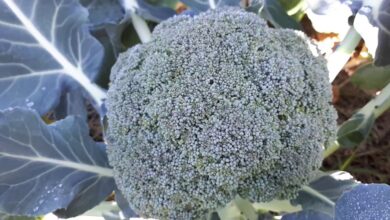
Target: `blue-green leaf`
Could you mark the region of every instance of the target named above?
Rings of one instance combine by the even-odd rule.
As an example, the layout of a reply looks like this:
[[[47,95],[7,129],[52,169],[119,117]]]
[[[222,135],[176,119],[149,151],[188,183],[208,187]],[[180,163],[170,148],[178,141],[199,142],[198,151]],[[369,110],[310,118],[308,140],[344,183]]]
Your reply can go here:
[[[390,108],[390,84],[388,84],[381,92],[379,95],[374,98],[348,120],[342,124],[338,131],[338,141],[342,147],[349,148],[353,147],[359,144],[367,138],[370,132],[375,120],[387,110]]]
[[[115,199],[119,207],[123,213],[123,215],[127,218],[138,217],[138,216],[131,208],[129,203],[124,196],[120,190],[116,189],[115,192]]]
[[[373,14],[377,15],[376,20],[377,23],[379,27],[378,40],[378,46],[376,52],[375,59],[375,63],[377,66],[381,66],[390,65],[390,12],[389,14],[390,8],[390,0],[380,0],[382,1],[377,0],[373,2],[381,2],[380,6],[379,7],[379,12],[373,13]]]
[[[354,188],[350,191],[344,193],[336,203],[335,214],[335,220],[371,220],[390,219],[390,186],[386,184],[364,184],[366,185],[361,185]]]
[[[120,0],[80,0],[80,2],[84,7],[88,9],[89,14],[88,16],[89,22],[89,26],[91,29],[95,29],[104,25],[109,24],[117,24],[124,18],[125,14],[125,12],[120,3]]]
[[[334,219],[330,216],[324,213],[311,210],[306,210],[302,211],[285,215],[283,215],[282,220],[332,220]]]
[[[26,1],[18,0],[2,0],[0,6],[0,109],[17,106],[34,108],[41,114],[45,114],[56,105],[63,89],[81,86],[99,107],[106,94],[90,81],[96,78],[103,56],[103,49],[96,39],[91,36],[87,27],[88,13],[76,0],[47,0],[43,1],[37,0]]]
[[[147,20],[153,21],[158,23],[175,15],[176,13],[172,8],[166,7],[156,6],[149,3],[145,0],[133,0],[137,2],[137,4],[135,8],[137,14],[141,17]]]
[[[312,210],[326,214],[333,217],[334,211],[334,207],[335,203],[345,190],[348,190],[354,187],[358,184],[352,177],[351,175],[345,172],[340,171],[329,174],[322,173],[314,180],[307,186],[306,186],[301,190],[296,198],[291,201],[293,205],[301,205],[303,208],[303,210]]]
[[[182,2],[192,9],[192,10],[197,11],[205,11],[209,9],[210,7],[208,0],[181,0],[181,2]]]
[[[89,15],[89,20],[88,24],[91,34],[104,46],[104,58],[99,71],[99,76],[96,80],[96,83],[104,88],[108,88],[109,78],[111,68],[115,62],[119,53],[123,52],[125,48],[122,42],[122,35],[126,27],[130,25],[130,18],[126,14],[124,8],[122,7],[121,0],[80,0],[81,4],[88,9]]]
[[[351,148],[356,146],[362,142],[369,136],[371,129],[374,124],[375,120],[374,114],[368,114],[359,113],[355,114],[340,126],[337,132],[337,140],[342,148]]]
[[[63,119],[70,115],[76,115],[83,119],[87,122],[87,115],[86,102],[84,98],[82,97],[81,93],[82,93],[81,89],[75,89],[68,92],[65,92],[60,98],[59,104],[56,106],[53,112],[56,120]]]
[[[49,213],[62,208],[66,209],[66,216],[72,216],[77,215],[93,207],[106,198],[114,190],[114,181],[112,177],[112,171],[109,167],[105,150],[90,138],[86,124],[82,119],[72,116],[49,125],[44,124],[37,112],[26,109],[17,108],[0,111],[0,212],[30,216],[35,216]],[[75,203],[80,207],[74,207]]]
[[[363,89],[374,90],[380,90],[384,88],[389,82],[390,84],[390,65],[388,66],[377,66],[371,63],[372,64],[367,64],[362,66],[358,68],[355,72],[350,78],[352,83]]]
[[[200,12],[201,11],[205,11],[209,9],[210,7],[210,0],[181,0],[181,2],[182,2],[192,9],[192,10]],[[240,6],[240,0],[213,0],[214,3],[216,7],[231,6]]]
[[[0,219],[3,220],[39,220],[34,217],[19,216],[11,215],[4,213],[0,213]]]
[[[271,23],[274,27],[281,28],[288,28],[292,29],[301,30],[302,28],[299,23],[289,16],[288,15],[279,2],[280,1],[274,0],[264,0],[263,3],[262,7],[260,10],[260,15]]]

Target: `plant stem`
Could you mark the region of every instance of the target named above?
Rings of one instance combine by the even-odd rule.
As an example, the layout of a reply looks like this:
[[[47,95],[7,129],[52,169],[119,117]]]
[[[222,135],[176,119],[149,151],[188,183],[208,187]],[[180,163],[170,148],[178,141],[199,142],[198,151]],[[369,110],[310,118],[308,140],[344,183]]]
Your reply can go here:
[[[274,200],[264,203],[254,203],[252,204],[256,211],[257,210],[264,210],[271,211],[279,213],[284,212],[290,213],[300,211],[302,210],[302,206],[300,205],[293,206],[289,200],[278,200],[274,199]]]
[[[130,16],[131,16],[132,23],[142,43],[145,43],[150,41],[151,39],[151,32],[145,20],[138,16],[135,12],[131,12]]]
[[[359,42],[360,42],[361,38],[360,34],[355,30],[353,26],[351,26],[347,33],[345,37],[342,41],[337,49],[328,57],[328,61],[327,65],[329,72],[329,81],[331,82],[335,79],[338,74],[342,69],[351,56]]]
[[[121,0],[121,2],[126,12],[126,18],[130,17],[135,30],[141,41],[143,43],[147,42],[151,40],[151,32],[146,22],[146,21],[136,14],[136,11],[139,6],[136,0]]]
[[[236,197],[233,201],[233,202],[243,214],[248,220],[257,220],[257,215],[256,211],[251,203],[247,200],[240,198],[242,197],[237,196]]]
[[[244,218],[248,220],[257,220],[257,213],[251,202],[238,196],[236,196],[234,200],[230,202],[224,207],[217,210],[218,215],[221,220],[236,220]]]
[[[303,185],[302,190],[318,198],[328,204],[332,206],[333,208],[335,205],[335,203],[331,200],[319,192],[308,186],[304,186]]]
[[[351,163],[353,160],[354,158],[355,160],[356,150],[352,153],[353,154],[349,156],[340,167],[340,170],[345,171]]]
[[[215,0],[209,0],[209,5],[211,9],[216,9],[216,7]]]
[[[337,140],[335,141],[334,141],[331,143],[332,144],[328,146],[323,153],[323,158],[326,158],[332,154],[339,149],[340,146]]]
[[[362,108],[359,112],[373,112],[375,120],[377,118],[390,108],[390,82],[381,92],[381,93],[372,100]]]

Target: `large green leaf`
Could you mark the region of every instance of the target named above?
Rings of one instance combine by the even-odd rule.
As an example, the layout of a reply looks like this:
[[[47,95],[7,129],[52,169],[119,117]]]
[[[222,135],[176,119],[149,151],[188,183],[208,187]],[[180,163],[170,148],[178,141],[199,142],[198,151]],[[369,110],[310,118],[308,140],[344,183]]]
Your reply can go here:
[[[88,13],[76,0],[47,0],[43,1],[37,0],[26,1],[2,0],[0,6],[0,109],[18,106],[36,109],[41,114],[45,114],[56,105],[63,91],[80,87],[86,91],[87,97],[92,99],[97,106],[101,108],[105,93],[92,82],[97,76],[103,56],[103,48],[95,38],[90,35],[87,25]]]
[[[337,139],[339,143],[342,148],[348,148],[353,147],[359,144],[363,141],[368,137],[375,120],[387,110],[390,108],[390,83],[381,91],[382,92],[368,103],[348,120],[341,125],[338,131]]]
[[[335,210],[335,220],[385,220],[390,219],[390,186],[386,184],[363,184],[354,188],[350,191],[343,194],[337,202]]]
[[[112,176],[112,171],[108,164],[105,148],[100,144],[94,142],[90,136],[85,121],[77,117],[71,116],[47,126],[35,111],[24,109],[16,108],[0,111],[0,212],[19,215],[34,216],[46,214],[62,208],[61,215],[67,217],[78,215],[98,204],[108,196],[113,190],[115,185]]]
[[[334,211],[335,203],[345,190],[349,190],[354,187],[358,185],[357,181],[353,179],[351,175],[345,172],[340,171],[332,173],[328,174],[324,173],[319,173],[318,177],[311,181],[308,186],[304,186],[295,199],[291,200],[293,205],[301,205],[304,210],[312,210],[326,214],[333,217]]]
[[[338,130],[337,135],[339,144],[344,148],[347,148],[356,146],[362,142],[368,137],[372,127],[375,121],[374,115],[369,113],[367,114],[362,113],[358,113],[356,114],[355,114],[341,126]]]
[[[301,30],[302,28],[299,23],[287,14],[285,10],[282,6],[279,1],[275,0],[264,0],[263,3],[262,7],[260,10],[260,15],[264,18],[268,20],[274,27],[281,28],[288,28],[292,29]]]
[[[390,84],[390,66],[377,66],[372,63],[364,65],[363,66],[356,70],[356,72],[350,78],[352,83],[363,89],[374,90],[380,90],[384,88],[389,82]]]

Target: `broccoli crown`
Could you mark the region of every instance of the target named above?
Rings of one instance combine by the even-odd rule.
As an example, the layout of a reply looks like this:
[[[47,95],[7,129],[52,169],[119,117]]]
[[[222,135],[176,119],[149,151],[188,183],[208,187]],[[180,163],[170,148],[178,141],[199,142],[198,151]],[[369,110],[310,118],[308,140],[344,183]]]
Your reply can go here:
[[[166,219],[190,219],[199,218],[209,211],[225,205],[237,195],[259,202],[265,202],[276,198],[283,199],[294,197],[301,185],[307,183],[312,172],[320,167],[322,146],[332,135],[336,125],[336,115],[331,103],[331,90],[324,60],[312,53],[309,47],[313,47],[301,33],[290,30],[273,29],[266,26],[266,22],[254,14],[235,8],[225,8],[206,12],[193,17],[182,15],[164,21],[155,28],[151,42],[136,46],[121,54],[112,70],[112,84],[109,90],[107,103],[109,124],[107,133],[109,145],[108,150],[110,162],[114,169],[117,184],[135,210],[141,215]]]

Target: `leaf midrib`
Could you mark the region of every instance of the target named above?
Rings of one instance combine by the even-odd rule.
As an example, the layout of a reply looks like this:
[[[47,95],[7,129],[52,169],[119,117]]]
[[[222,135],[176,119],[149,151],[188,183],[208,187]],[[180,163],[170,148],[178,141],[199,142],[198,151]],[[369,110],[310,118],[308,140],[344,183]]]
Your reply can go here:
[[[109,177],[113,177],[113,170],[108,168],[82,163],[70,161],[61,160],[57,159],[49,158],[38,156],[27,156],[17,155],[5,153],[1,152],[0,155],[4,155],[3,156],[17,159],[30,161],[35,162],[39,162],[52,164],[70,168],[86,172],[95,173],[101,176]]]

